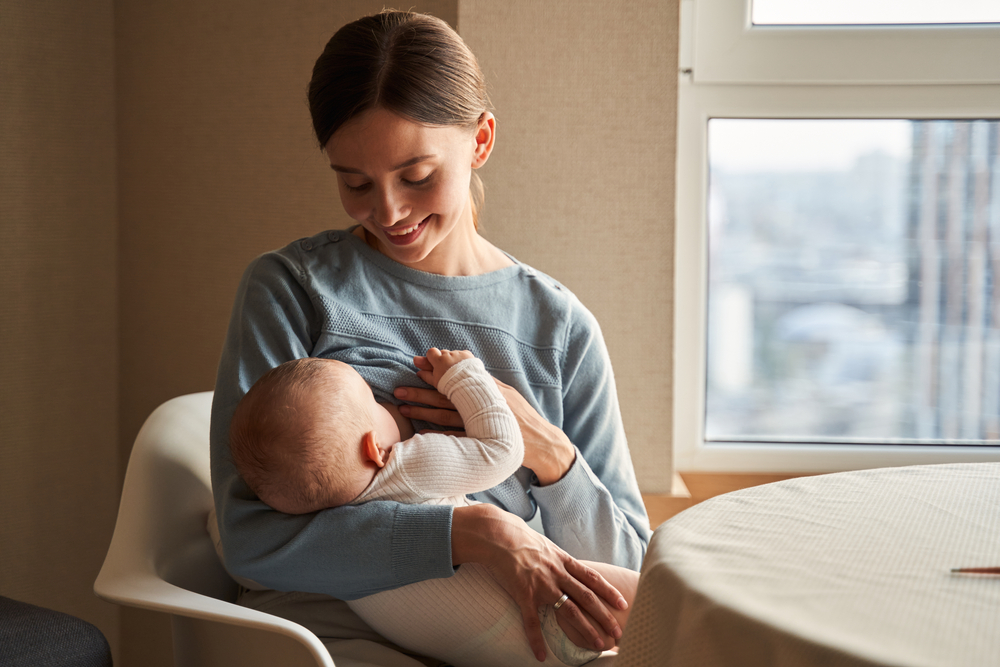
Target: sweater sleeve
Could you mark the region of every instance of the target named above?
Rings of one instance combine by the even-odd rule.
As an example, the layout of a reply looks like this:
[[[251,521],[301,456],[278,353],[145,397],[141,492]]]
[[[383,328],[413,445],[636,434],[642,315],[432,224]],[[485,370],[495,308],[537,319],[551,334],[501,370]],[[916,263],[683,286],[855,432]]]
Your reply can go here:
[[[227,569],[233,574],[272,589],[323,593],[347,600],[427,579],[451,576],[451,507],[445,506],[405,505],[393,502],[375,502],[360,506],[347,506],[294,517],[273,510],[254,496],[236,471],[228,449],[228,428],[235,406],[252,384],[267,371],[287,360],[310,356],[318,331],[317,317],[292,250],[266,254],[250,264],[239,286],[218,373],[212,411],[211,438],[212,481],[220,533]]]
[[[516,419],[492,378],[478,358],[460,361],[443,376],[439,389],[455,405],[465,424],[466,436],[462,437],[439,434],[419,434],[394,446],[386,466],[379,471],[372,483],[353,503],[366,502],[373,499],[388,499],[411,503],[461,496],[500,484],[520,468],[524,454],[523,439]]]
[[[546,535],[575,557],[614,564],[639,571],[651,534],[648,518],[637,484],[621,418],[610,360],[596,319],[577,302],[574,320],[569,330],[563,367],[563,418],[561,427],[577,448],[577,457],[567,474],[557,482],[544,487],[533,485],[531,491],[538,506]]]

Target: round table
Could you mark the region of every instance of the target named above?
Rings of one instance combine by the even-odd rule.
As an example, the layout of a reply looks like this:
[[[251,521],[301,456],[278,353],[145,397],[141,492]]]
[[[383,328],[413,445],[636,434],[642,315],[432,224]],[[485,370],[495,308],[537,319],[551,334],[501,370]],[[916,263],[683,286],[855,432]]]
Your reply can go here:
[[[710,499],[683,512],[656,529],[644,563],[639,588],[616,666],[716,667],[768,665],[776,667],[890,665],[913,667],[1000,665],[1000,576],[954,574],[952,567],[1000,566],[1000,464],[956,464],[868,470],[800,478],[751,488]]]

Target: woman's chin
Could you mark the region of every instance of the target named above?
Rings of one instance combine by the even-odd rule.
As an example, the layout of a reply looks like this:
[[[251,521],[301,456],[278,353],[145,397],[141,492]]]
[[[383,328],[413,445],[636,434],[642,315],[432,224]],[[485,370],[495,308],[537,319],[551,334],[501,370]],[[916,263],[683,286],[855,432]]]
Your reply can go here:
[[[407,234],[393,237],[385,233],[368,232],[377,239],[378,250],[387,257],[405,266],[425,272],[449,275],[455,270],[455,262],[470,253],[463,242],[464,236],[460,231],[460,226],[447,226],[439,214],[431,214],[426,217],[415,230]]]
[[[383,242],[379,244],[382,254],[395,261],[408,267],[422,269],[422,265],[430,253],[430,250],[425,243],[412,243],[405,245],[393,245]]]

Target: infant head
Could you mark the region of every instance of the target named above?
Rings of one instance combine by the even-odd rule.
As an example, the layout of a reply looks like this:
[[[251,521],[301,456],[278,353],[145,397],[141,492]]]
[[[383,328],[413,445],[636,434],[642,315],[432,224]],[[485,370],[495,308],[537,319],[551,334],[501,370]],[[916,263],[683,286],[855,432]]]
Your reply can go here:
[[[370,388],[353,368],[338,361],[315,358],[303,358],[284,363],[261,377],[239,403],[230,424],[230,449],[237,469],[250,488],[267,504],[283,513],[300,514],[345,504],[357,497],[369,484],[377,469],[365,456],[362,442],[365,434],[373,431],[375,403]]]

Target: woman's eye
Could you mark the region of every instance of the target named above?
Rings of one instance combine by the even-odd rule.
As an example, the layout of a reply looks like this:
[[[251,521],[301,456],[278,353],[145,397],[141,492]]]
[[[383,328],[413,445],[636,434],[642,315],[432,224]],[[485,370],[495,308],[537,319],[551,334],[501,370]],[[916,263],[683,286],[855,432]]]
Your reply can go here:
[[[366,191],[370,187],[370,183],[363,183],[359,185],[353,186],[345,181],[344,184],[348,191],[358,193]]]
[[[403,179],[403,182],[410,186],[421,186],[427,184],[432,178],[433,174],[431,174],[419,180],[409,180]]]

